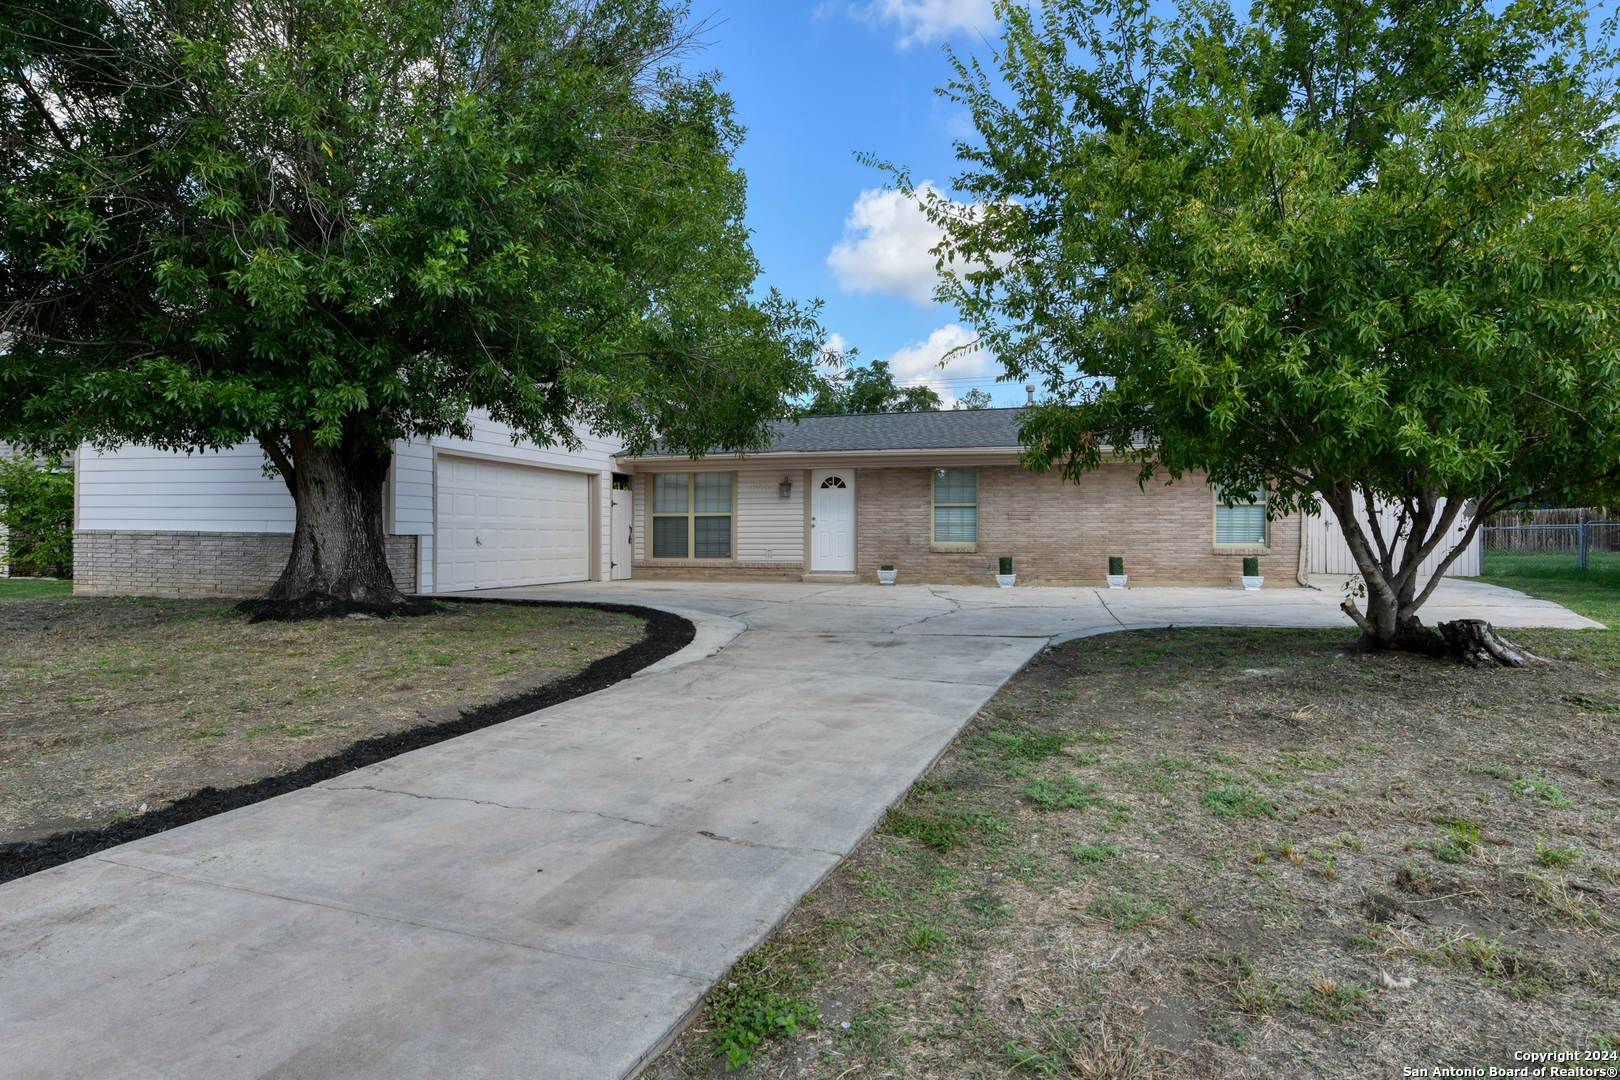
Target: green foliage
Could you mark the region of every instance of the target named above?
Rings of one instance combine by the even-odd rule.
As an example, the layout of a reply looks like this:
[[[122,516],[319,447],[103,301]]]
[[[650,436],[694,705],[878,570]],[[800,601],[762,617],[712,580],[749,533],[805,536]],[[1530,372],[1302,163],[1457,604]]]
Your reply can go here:
[[[48,447],[133,440],[167,448],[225,447],[252,438],[288,454],[299,436],[349,455],[384,453],[395,437],[466,433],[475,407],[539,443],[576,444],[580,427],[621,439],[632,453],[658,442],[678,452],[761,446],[787,397],[811,393],[822,332],[811,311],[753,291],[759,268],[747,240],[744,176],[732,161],[743,132],[714,80],[674,64],[688,45],[684,5],[664,0],[579,4],[542,0],[204,0],[183,4],[79,0],[44,9],[10,4],[0,19],[5,137],[0,140],[0,286],[8,347],[0,362],[0,436]]]
[[[8,531],[2,549],[14,575],[24,576],[69,577],[72,572],[74,489],[73,473],[56,460],[39,465],[25,457],[0,458],[0,522]]]
[[[1027,785],[1020,791],[1042,810],[1081,809],[1107,802],[1106,797],[1098,793],[1099,783],[1094,781],[1087,783],[1076,777],[1064,775],[1053,778],[1040,777]]]
[[[1043,732],[1029,724],[1014,728],[1000,727],[968,741],[968,747],[975,750],[992,749],[1005,761],[1020,761],[1038,762],[1058,753],[1074,737],[1064,732],[1052,733]]]
[[[816,387],[814,398],[805,410],[806,415],[832,415],[843,414],[936,411],[942,407],[942,400],[936,392],[925,385],[899,387],[895,383],[888,361],[878,360],[866,366],[853,365],[842,366]],[[837,360],[854,359],[856,351],[852,350]]]
[[[992,835],[1004,830],[1005,824],[991,814],[956,812],[937,816],[912,814],[890,808],[884,823],[889,832],[898,836],[909,837],[943,852],[967,842],[971,837]]]
[[[967,391],[957,400],[954,406],[956,410],[976,411],[992,408],[992,397],[990,393],[981,389],[975,388]]]
[[[1082,864],[1094,864],[1103,862],[1121,854],[1121,849],[1115,845],[1109,844],[1075,846],[1072,852],[1075,859]]]
[[[816,1008],[801,996],[821,969],[807,948],[800,947],[770,957],[758,952],[745,957],[735,965],[723,982],[709,996],[707,1006],[716,1048],[726,1056],[728,1066],[735,1070],[748,1062],[766,1040],[794,1035],[804,1026],[816,1026]]]
[[[1122,576],[1125,572],[1122,556],[1110,556],[1108,559],[1108,574],[1112,576]]]
[[[998,573],[1002,575],[1009,575],[1013,573],[1013,562],[1012,557],[999,557],[998,564]]]
[[[1242,561],[1242,575],[1252,577],[1259,576],[1259,562],[1258,557],[1244,557]]]
[[[1511,790],[1517,795],[1535,798],[1553,807],[1565,809],[1574,807],[1574,802],[1563,795],[1558,785],[1533,777],[1520,777],[1510,785]]]
[[[1552,868],[1565,868],[1573,866],[1583,855],[1583,851],[1565,846],[1546,846],[1544,837],[1536,842],[1536,858],[1545,866]]]
[[[993,69],[959,57],[945,96],[969,109],[978,137],[956,144],[967,170],[952,182],[975,212],[895,171],[943,230],[941,300],[955,303],[1011,377],[1044,379],[1046,400],[1023,416],[1024,464],[1075,479],[1113,459],[1139,462],[1142,476],[1203,474],[1230,491],[1265,489],[1271,517],[1326,502],[1339,518],[1367,587],[1368,631],[1386,642],[1426,596],[1417,565],[1443,542],[1465,502],[1476,518],[1528,501],[1601,506],[1620,471],[1620,245],[1611,43],[1585,41],[1586,9],[1572,0],[1503,7],[1480,1],[1258,4],[1241,14],[1223,0],[1181,0],[1174,13],[1122,0],[1054,0],[999,8],[1005,30]],[[1404,511],[1403,539],[1374,533],[1350,500],[1361,491]]]
[[[1250,786],[1231,781],[1212,780],[1201,794],[1201,802],[1221,818],[1230,818],[1237,814],[1247,817],[1275,817],[1275,807],[1273,803],[1259,794]]]

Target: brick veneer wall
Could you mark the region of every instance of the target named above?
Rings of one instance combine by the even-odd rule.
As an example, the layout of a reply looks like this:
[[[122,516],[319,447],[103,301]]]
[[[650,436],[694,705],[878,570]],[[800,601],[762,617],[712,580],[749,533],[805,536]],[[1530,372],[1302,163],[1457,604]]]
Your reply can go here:
[[[80,530],[74,533],[74,591],[76,595],[129,595],[180,598],[209,597],[243,597],[261,594],[281,575],[291,549],[291,534],[158,531]],[[417,590],[417,536],[387,536],[387,558],[398,588],[409,594]]]
[[[687,567],[665,562],[654,563],[638,562],[633,564],[632,574],[635,579],[670,580],[780,580],[799,581],[803,575],[803,566],[798,563],[766,563],[698,564]]]
[[[1267,587],[1296,587],[1300,517],[1271,522],[1269,547],[1215,550],[1213,543],[1213,494],[1202,477],[1189,477],[1171,486],[1149,482],[1145,491],[1137,486],[1135,466],[1117,464],[1087,475],[1079,485],[1062,483],[1055,474],[1038,475],[1015,466],[979,467],[977,552],[931,551],[931,476],[928,468],[859,469],[857,477],[857,571],[862,580],[875,581],[879,565],[894,563],[902,580],[992,585],[999,556],[1012,556],[1020,584],[1105,585],[1108,556],[1122,555],[1132,585],[1238,585],[1244,555],[1259,555]]]

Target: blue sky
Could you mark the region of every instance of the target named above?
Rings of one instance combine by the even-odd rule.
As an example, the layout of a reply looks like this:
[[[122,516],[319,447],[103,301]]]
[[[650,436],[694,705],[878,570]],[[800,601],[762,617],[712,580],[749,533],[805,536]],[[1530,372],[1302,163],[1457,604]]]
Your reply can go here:
[[[823,298],[825,327],[868,359],[890,359],[904,382],[927,381],[947,396],[977,387],[991,391],[997,405],[1022,403],[1022,388],[992,382],[1000,366],[981,354],[956,359],[942,372],[934,365],[945,349],[973,338],[954,310],[931,302],[932,258],[925,253],[937,237],[920,213],[883,188],[885,176],[856,162],[854,151],[870,151],[945,189],[959,169],[950,143],[971,130],[964,111],[934,93],[950,76],[943,45],[947,42],[960,53],[986,53],[997,35],[988,0],[725,0],[710,8],[697,1],[692,16],[709,20],[708,49],[687,61],[692,68],[719,70],[748,134],[738,159],[750,182],[748,220],[765,274],[760,288],[775,286],[794,299]]]

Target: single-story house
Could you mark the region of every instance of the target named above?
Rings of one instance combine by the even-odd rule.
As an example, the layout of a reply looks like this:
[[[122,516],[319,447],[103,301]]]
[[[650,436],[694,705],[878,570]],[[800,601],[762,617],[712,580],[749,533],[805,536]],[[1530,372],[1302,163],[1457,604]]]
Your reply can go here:
[[[1304,573],[1299,516],[1268,522],[1260,503],[1246,499],[1229,508],[1200,476],[1139,486],[1135,465],[1108,465],[1073,485],[1018,465],[1017,408],[814,417],[776,425],[773,442],[760,453],[690,458],[653,453],[631,457],[607,441],[583,435],[579,451],[514,442],[506,427],[479,416],[471,439],[438,438],[397,443],[384,497],[389,557],[402,590],[421,593],[619,578],[875,581],[879,566],[893,564],[904,582],[992,583],[999,557],[1012,557],[1020,584],[1103,584],[1109,556],[1122,555],[1132,585],[1237,585],[1243,556],[1259,556],[1267,588],[1296,586]],[[76,593],[243,597],[264,590],[279,574],[290,547],[294,505],[279,478],[265,476],[262,454],[251,442],[229,450],[186,455],[134,446],[106,454],[85,446],[76,457]]]

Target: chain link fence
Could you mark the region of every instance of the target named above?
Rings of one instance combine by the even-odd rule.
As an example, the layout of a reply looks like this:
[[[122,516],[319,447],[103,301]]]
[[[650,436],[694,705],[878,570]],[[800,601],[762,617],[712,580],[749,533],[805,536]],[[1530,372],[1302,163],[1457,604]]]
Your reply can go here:
[[[1514,569],[1531,570],[1562,569],[1620,571],[1620,520],[1612,520],[1605,510],[1579,508],[1534,510],[1526,513],[1511,512],[1498,515],[1482,530],[1481,546],[1486,573],[1508,572]]]

